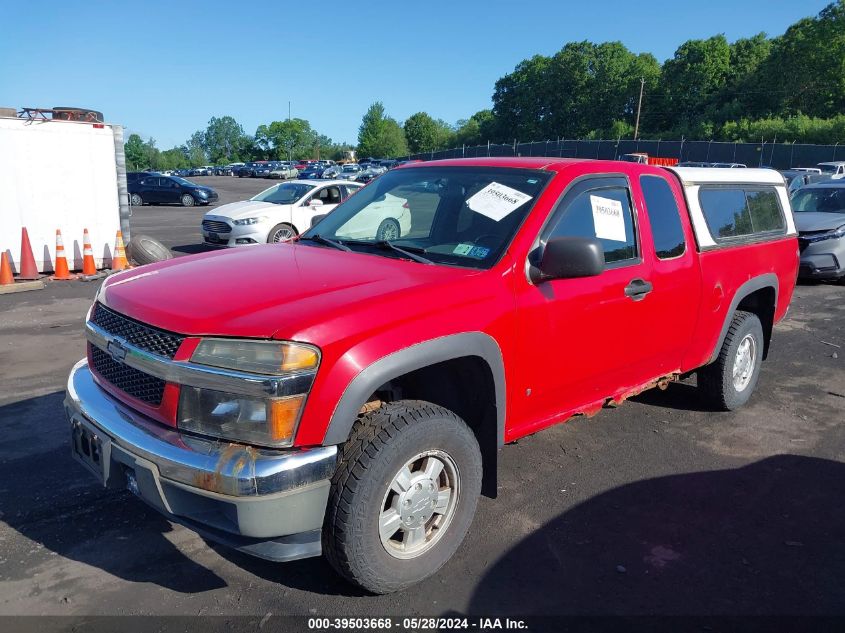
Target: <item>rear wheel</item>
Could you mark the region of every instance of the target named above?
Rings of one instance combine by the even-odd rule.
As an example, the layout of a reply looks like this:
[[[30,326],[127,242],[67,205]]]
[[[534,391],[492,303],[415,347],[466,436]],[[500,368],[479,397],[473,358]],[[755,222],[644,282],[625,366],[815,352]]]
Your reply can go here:
[[[280,223],[272,228],[268,235],[267,243],[275,243],[286,242],[296,237],[298,233],[294,227],[287,223]]]
[[[181,197],[181,202],[182,206],[187,207],[191,207],[195,205],[195,200],[192,195],[188,194],[183,194]]]
[[[763,330],[759,319],[755,314],[743,311],[736,311],[716,361],[698,371],[698,387],[707,402],[715,408],[723,410],[733,410],[745,404],[752,395],[759,378],[764,346]]]
[[[360,416],[341,452],[341,459],[333,479],[323,535],[323,550],[332,566],[349,581],[374,593],[388,593],[406,588],[433,574],[448,561],[463,541],[474,515],[481,487],[482,465],[480,451],[474,434],[460,418],[446,409],[424,401],[397,401]]]

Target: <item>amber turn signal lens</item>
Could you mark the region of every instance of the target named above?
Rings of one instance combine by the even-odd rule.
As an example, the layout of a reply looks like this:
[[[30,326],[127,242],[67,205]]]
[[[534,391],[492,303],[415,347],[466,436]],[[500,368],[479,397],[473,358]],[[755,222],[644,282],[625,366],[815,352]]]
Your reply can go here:
[[[305,396],[303,394],[283,399],[274,399],[268,402],[267,406],[268,410],[268,415],[267,424],[270,438],[277,441],[280,440],[293,439],[292,437]]]
[[[287,344],[284,348],[284,357],[281,368],[284,372],[315,368],[318,363],[318,356],[316,351],[307,347]]]

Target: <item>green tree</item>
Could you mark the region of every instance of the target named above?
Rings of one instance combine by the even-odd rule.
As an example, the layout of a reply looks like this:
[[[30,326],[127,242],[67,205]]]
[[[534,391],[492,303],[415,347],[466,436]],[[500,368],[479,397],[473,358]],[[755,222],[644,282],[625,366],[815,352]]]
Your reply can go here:
[[[310,124],[306,119],[294,118],[289,120],[279,121],[274,121],[268,124],[259,126],[255,135],[255,142],[266,157],[278,159],[305,159],[315,157],[321,146],[329,146],[333,143],[328,137],[319,134],[311,128]]]
[[[664,64],[662,76],[665,100],[660,107],[667,115],[663,122],[668,126],[674,123],[688,124],[703,118],[706,111],[713,108],[718,97],[726,85],[731,72],[731,48],[723,35],[718,35],[705,40],[690,40],[681,45],[676,51],[674,57]]]
[[[383,104],[375,101],[369,108],[363,117],[358,136],[358,152],[360,157],[390,157],[408,155],[408,148],[403,129],[395,119],[386,116]]]
[[[124,151],[127,168],[130,171],[136,171],[142,169],[147,166],[145,162],[144,143],[140,135],[134,133],[129,136],[124,145]]]
[[[437,123],[431,116],[424,112],[418,112],[409,117],[404,123],[403,128],[409,151],[413,153],[429,152],[439,148],[442,140],[441,132]]]
[[[224,116],[219,118],[213,117],[209,120],[207,128],[203,134],[202,145],[204,152],[213,164],[229,163],[240,159],[246,142],[245,135],[242,127],[232,116]]]

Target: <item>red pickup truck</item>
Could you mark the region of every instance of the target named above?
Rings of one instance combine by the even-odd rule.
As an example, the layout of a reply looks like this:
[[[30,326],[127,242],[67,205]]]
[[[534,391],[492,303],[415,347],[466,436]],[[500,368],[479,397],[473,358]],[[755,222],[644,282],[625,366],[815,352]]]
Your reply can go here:
[[[293,242],[197,255],[145,266],[109,277],[103,284],[86,321],[88,351],[69,376],[66,401],[75,457],[106,485],[127,488],[174,521],[241,551],[280,562],[324,553],[339,574],[374,593],[400,590],[436,572],[456,551],[470,526],[480,493],[495,496],[498,450],[505,444],[577,415],[590,415],[646,389],[697,373],[698,388],[715,409],[730,410],[745,403],[756,386],[776,322],[786,314],[799,266],[796,233],[783,179],[771,170],[667,169],[623,162],[532,158],[431,161],[391,170],[344,202]],[[411,213],[411,222],[384,228],[393,210]]]

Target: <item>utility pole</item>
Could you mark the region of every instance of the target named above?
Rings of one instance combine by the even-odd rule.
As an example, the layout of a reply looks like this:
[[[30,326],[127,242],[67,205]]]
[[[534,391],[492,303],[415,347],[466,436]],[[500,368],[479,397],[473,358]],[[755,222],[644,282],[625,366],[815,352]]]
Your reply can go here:
[[[288,140],[288,162],[290,163],[292,159],[292,138]],[[291,102],[289,99],[288,104],[288,123],[290,124],[291,116]],[[290,134],[290,125],[288,127],[288,131]]]
[[[642,102],[644,87],[644,78],[641,78],[641,88],[639,93],[639,97],[636,118],[634,136],[634,140],[637,140],[638,136],[640,118]]]

